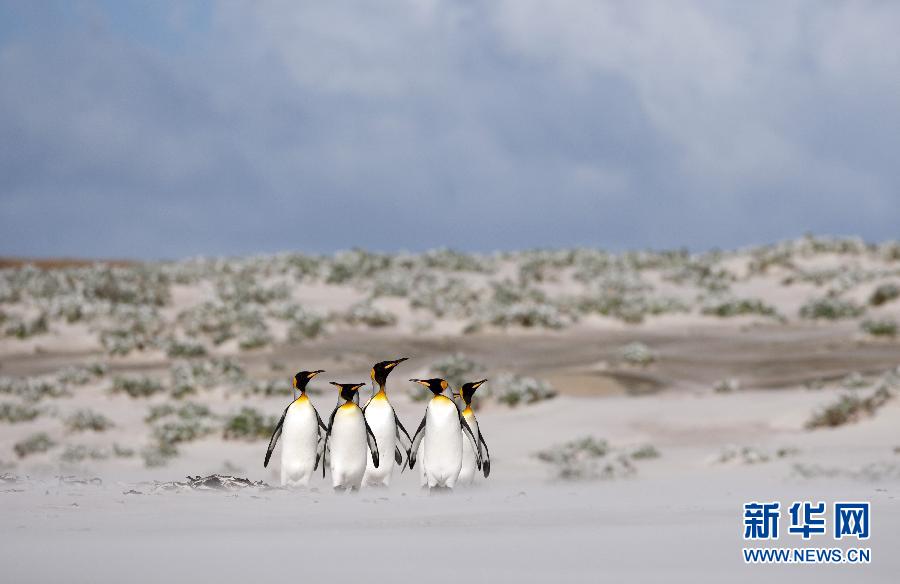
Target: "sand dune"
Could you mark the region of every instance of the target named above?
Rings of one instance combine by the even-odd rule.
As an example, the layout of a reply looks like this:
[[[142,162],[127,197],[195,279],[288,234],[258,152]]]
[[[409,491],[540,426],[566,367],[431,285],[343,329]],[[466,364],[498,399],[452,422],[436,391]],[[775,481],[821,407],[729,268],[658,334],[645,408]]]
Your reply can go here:
[[[535,252],[497,256],[343,256],[332,258],[285,256],[106,267],[67,266],[49,271],[21,266],[0,270],[6,336],[0,339],[0,401],[8,414],[0,426],[2,549],[0,556],[10,581],[153,581],[200,579],[226,582],[265,578],[338,576],[339,582],[376,573],[403,581],[497,580],[757,581],[764,576],[811,582],[851,577],[888,582],[898,573],[900,457],[900,343],[892,334],[873,334],[868,323],[897,321],[900,300],[873,300],[900,280],[900,258],[890,245],[808,239],[708,256]],[[390,490],[339,497],[317,478],[311,493],[250,489],[233,493],[155,492],[151,482],[180,480],[183,476],[225,472],[277,484],[278,463],[261,468],[269,424],[291,397],[290,378],[296,369],[326,368],[311,398],[324,416],[336,402],[327,380],[364,381],[374,361],[409,355],[389,381],[389,394],[406,427],[414,427],[424,412],[406,379],[465,364],[463,375],[489,378],[477,415],[493,454],[493,475],[473,488],[438,497],[420,492],[415,473],[404,473]],[[741,558],[741,505],[748,500],[869,499],[874,506],[873,564],[866,566],[745,566]],[[564,445],[590,438],[606,450],[594,458],[580,451],[569,466],[555,461]],[[528,400],[534,386],[557,396],[511,407],[502,396]],[[59,476],[100,477],[101,485],[60,482]],[[244,434],[227,434],[244,407],[260,417],[240,418]],[[819,428],[813,421],[829,408],[835,417]],[[174,423],[180,438],[161,432],[167,423]],[[181,407],[195,407],[179,426]]]

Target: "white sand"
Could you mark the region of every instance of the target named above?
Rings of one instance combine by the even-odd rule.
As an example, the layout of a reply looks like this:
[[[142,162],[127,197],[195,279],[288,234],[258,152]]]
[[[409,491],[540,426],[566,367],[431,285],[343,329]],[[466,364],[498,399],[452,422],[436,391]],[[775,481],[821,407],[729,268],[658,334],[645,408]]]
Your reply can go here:
[[[489,380],[507,371],[550,380],[562,394],[553,400],[514,409],[488,402],[477,413],[494,459],[491,479],[445,496],[427,496],[418,489],[416,472],[405,472],[389,490],[338,496],[318,477],[313,492],[254,491],[151,494],[146,481],[181,480],[183,476],[224,472],[277,484],[279,452],[268,470],[261,467],[266,441],[224,441],[220,432],[179,447],[180,455],[163,468],[145,468],[140,456],[63,464],[59,455],[67,444],[107,449],[114,443],[139,452],[151,439],[144,418],[152,405],[174,402],[166,394],[142,400],[109,393],[112,375],[145,373],[168,381],[170,361],[159,349],[110,359],[102,354],[92,327],[53,320],[50,333],[23,340],[0,338],[0,375],[51,375],[66,365],[102,360],[113,370],[104,379],[71,389],[73,396],[39,402],[43,415],[30,422],[0,425],[0,467],[23,480],[0,485],[0,582],[252,582],[269,580],[443,582],[760,582],[897,581],[900,566],[900,400],[896,397],[871,416],[835,429],[807,430],[804,426],[814,412],[848,392],[871,395],[875,376],[900,364],[900,343],[895,339],[874,339],[859,332],[859,318],[833,322],[803,322],[796,312],[809,298],[825,296],[828,287],[805,282],[782,285],[789,271],[775,265],[764,275],[748,276],[749,256],[736,252],[719,264],[737,276],[729,295],[764,299],[788,319],[784,324],[759,315],[722,319],[699,314],[698,287],[675,284],[653,269],[641,273],[659,295],[675,297],[693,305],[691,313],[650,316],[637,326],[604,316],[588,316],[565,330],[486,330],[474,335],[460,335],[467,322],[411,308],[403,298],[378,298],[374,305],[397,314],[398,325],[381,329],[332,324],[326,337],[296,345],[282,345],[285,323],[268,322],[278,341],[273,347],[242,353],[233,339],[210,351],[237,356],[251,379],[283,379],[286,391],[279,397],[245,396],[233,388],[213,387],[189,397],[223,416],[249,405],[268,415],[279,415],[290,395],[289,378],[297,367],[329,371],[313,385],[324,392],[312,398],[324,418],[336,401],[327,380],[364,381],[375,360],[411,356],[391,377],[389,394],[407,430],[415,430],[425,406],[407,398],[408,378],[423,375],[435,359],[460,351],[483,363]],[[872,564],[867,566],[745,566],[741,557],[742,504],[749,501],[856,500],[873,502]],[[634,461],[634,475],[582,482],[554,481],[552,467],[534,457],[539,450],[587,435],[607,440],[614,450],[601,464],[648,443],[660,451],[660,458]],[[303,282],[291,286],[292,299],[321,314],[343,311],[367,296],[355,287]],[[807,270],[823,270],[855,262],[862,269],[896,271],[896,265],[871,258],[797,253],[794,262]],[[214,296],[208,281],[198,286],[172,286],[173,302],[160,312],[171,324],[180,312]],[[82,407],[112,418],[116,426],[103,433],[67,433],[62,421]],[[44,430],[60,444],[46,453],[16,459],[13,443]],[[659,357],[650,367],[635,367],[622,362],[620,348],[631,341],[645,342]],[[539,288],[556,297],[584,291],[567,268]],[[460,277],[476,286],[518,273],[514,263],[505,260],[494,275],[465,274]],[[863,304],[879,282],[899,280],[888,275],[855,285],[844,296]],[[867,374],[868,388],[843,390],[840,380],[853,370]],[[60,474],[103,478],[101,487],[60,484]],[[900,300],[867,311],[866,317],[900,317]],[[736,377],[742,386],[736,393],[713,393],[716,381]],[[8,315],[34,317],[33,304],[3,306]],[[811,542],[820,547],[836,545],[828,535]],[[803,545],[799,538],[782,537],[781,546]],[[749,465],[759,455],[769,460]]]

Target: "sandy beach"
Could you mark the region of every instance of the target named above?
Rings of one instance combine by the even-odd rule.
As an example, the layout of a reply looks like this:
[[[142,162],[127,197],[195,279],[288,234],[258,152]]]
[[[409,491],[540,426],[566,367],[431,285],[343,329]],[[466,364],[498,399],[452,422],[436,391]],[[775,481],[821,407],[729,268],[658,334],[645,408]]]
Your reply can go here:
[[[0,427],[2,483],[2,560],[10,582],[67,581],[80,582],[209,579],[234,582],[296,574],[303,577],[447,582],[463,578],[529,581],[756,581],[762,576],[828,582],[850,577],[888,583],[898,571],[900,461],[900,345],[895,337],[867,334],[861,322],[900,316],[900,302],[868,303],[877,287],[896,280],[896,263],[870,251],[847,254],[804,252],[802,242],[793,244],[797,260],[761,273],[748,270],[749,260],[762,252],[742,251],[706,263],[706,271],[721,269],[727,297],[759,299],[765,310],[724,317],[705,312],[707,284],[673,282],[673,268],[631,269],[635,291],[680,299],[684,308],[640,317],[585,313],[564,325],[470,324],[482,309],[436,311],[414,307],[416,296],[367,294],[365,280],[329,285],[316,275],[296,280],[276,305],[256,301],[268,336],[262,346],[242,349],[239,336],[213,343],[202,328],[192,334],[186,316],[203,303],[223,302],[231,276],[195,276],[192,285],[172,284],[157,317],[157,342],[119,354],[103,344],[103,330],[117,321],[101,304],[83,301],[97,315],[70,321],[50,316],[46,331],[0,340],[7,420]],[[328,372],[311,384],[313,405],[326,417],[336,400],[325,380],[364,381],[374,361],[409,356],[388,381],[388,394],[406,428],[415,428],[425,409],[407,379],[448,370],[498,386],[477,400],[477,416],[492,453],[492,476],[451,494],[431,495],[419,487],[417,470],[396,476],[392,487],[339,496],[317,475],[308,493],[280,489],[278,452],[267,470],[261,464],[271,424],[291,398],[290,379],[295,370],[321,368]],[[873,508],[872,562],[864,566],[753,566],[742,561],[743,503],[756,501],[869,500]],[[528,306],[559,307],[593,287],[562,266],[536,281],[519,280],[513,289],[538,291]],[[520,270],[525,257],[495,259],[485,271],[424,271],[469,282],[476,304],[498,296],[489,287]],[[851,273],[858,277],[835,296],[867,308],[842,318],[803,318],[802,306]],[[174,482],[214,473],[244,477],[259,484],[235,490],[197,490]],[[3,272],[10,287],[23,286],[82,267],[57,267],[26,276],[34,268],[12,267]],[[342,314],[362,300],[391,315],[388,324],[351,324]],[[46,300],[20,293],[3,311],[26,322],[49,307]],[[285,280],[265,257],[252,271],[259,291],[271,290]],[[320,332],[300,340],[287,337],[308,313],[326,315]],[[173,356],[171,337],[203,347],[199,356]],[[823,283],[795,283],[798,274],[825,273]],[[821,536],[811,544],[852,546]],[[856,404],[848,410],[833,407],[845,398]],[[838,417],[814,424],[824,411]],[[89,283],[91,271],[71,273]]]

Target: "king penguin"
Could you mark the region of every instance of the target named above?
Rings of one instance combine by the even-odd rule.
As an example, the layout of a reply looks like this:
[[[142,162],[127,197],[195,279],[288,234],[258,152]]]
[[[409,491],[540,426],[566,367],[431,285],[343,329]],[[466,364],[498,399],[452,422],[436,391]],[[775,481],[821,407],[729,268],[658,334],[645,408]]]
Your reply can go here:
[[[423,466],[429,489],[442,488],[452,489],[456,484],[462,466],[463,434],[467,437],[476,453],[476,466],[481,469],[481,447],[455,403],[442,393],[448,388],[448,384],[444,379],[435,378],[426,380],[416,379],[409,380],[427,387],[434,395],[427,406],[426,412],[413,438],[409,456],[409,468],[415,467],[419,443],[424,439],[424,453]]]
[[[462,384],[459,395],[462,401],[464,408],[461,414],[471,430],[476,440],[482,447],[482,464],[481,469],[486,479],[490,473],[490,453],[471,405],[473,396],[476,390],[488,380],[479,381]],[[459,485],[471,485],[477,472],[476,453],[469,441],[463,441],[462,466],[458,480]]]
[[[355,400],[358,391],[365,383],[349,384],[342,384],[335,382],[329,382],[339,388],[339,403],[331,414],[324,439],[323,454],[327,448],[331,439],[330,461],[333,489],[338,490],[356,490],[360,488],[366,467],[366,458],[370,454],[374,468],[379,467],[379,456],[378,445],[361,409]],[[323,477],[326,470],[323,463]]]
[[[266,468],[278,441],[283,435],[281,458],[281,485],[292,487],[307,487],[310,479],[319,462],[318,445],[321,431],[326,428],[317,411],[308,398],[306,388],[309,381],[324,370],[302,371],[293,376],[293,387],[299,391],[299,396],[287,406],[272,434],[264,460],[264,466]]]
[[[403,453],[408,454],[411,438],[397,416],[387,397],[385,389],[387,376],[397,365],[408,359],[404,357],[396,360],[379,362],[374,365],[370,373],[373,382],[378,388],[377,392],[373,389],[373,395],[363,408],[365,418],[375,437],[379,452],[384,454],[379,466],[375,466],[371,460],[367,458],[363,486],[374,486],[389,487],[395,463],[399,466],[403,461]]]

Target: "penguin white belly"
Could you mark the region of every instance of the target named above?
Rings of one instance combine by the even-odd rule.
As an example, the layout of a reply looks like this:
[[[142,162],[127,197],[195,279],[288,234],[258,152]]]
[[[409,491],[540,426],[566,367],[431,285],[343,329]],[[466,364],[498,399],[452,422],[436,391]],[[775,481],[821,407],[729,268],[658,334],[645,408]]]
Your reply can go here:
[[[282,445],[281,458],[281,485],[286,486],[308,486],[310,478],[314,471],[318,439],[318,420],[314,410],[308,399],[301,398],[290,406],[284,421],[281,438]]]
[[[366,407],[365,416],[375,438],[380,456],[379,467],[375,468],[370,455],[366,457],[366,467],[363,482],[364,486],[389,486],[395,462],[394,455],[396,443],[396,436],[397,428],[393,410],[386,398],[376,395]]]
[[[476,462],[476,453],[471,443],[466,434],[463,434],[462,447],[462,465],[458,481],[458,484],[465,485],[473,484],[477,469]],[[473,412],[469,410],[463,413],[463,417],[468,424],[476,438],[478,437],[478,424]]]
[[[449,399],[443,396],[436,396],[429,404],[426,414],[425,441],[424,451],[425,457],[423,464],[429,488],[438,487],[453,488],[458,478],[462,463],[462,437],[458,411],[456,405]]]
[[[341,406],[335,415],[329,440],[330,460],[333,488],[359,488],[365,471],[368,451],[364,418],[362,412],[359,407],[352,403]]]

